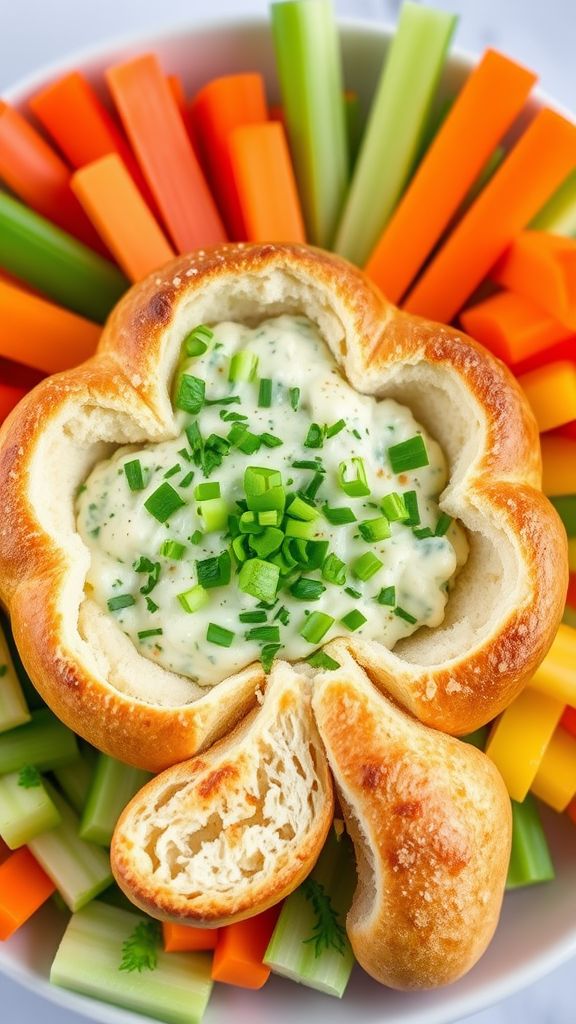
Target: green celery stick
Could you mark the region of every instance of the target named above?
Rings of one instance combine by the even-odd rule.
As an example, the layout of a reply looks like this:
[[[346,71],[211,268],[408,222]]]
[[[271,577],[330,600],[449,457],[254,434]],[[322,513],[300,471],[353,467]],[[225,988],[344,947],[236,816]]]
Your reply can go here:
[[[272,29],[287,129],[306,222],[309,241],[327,248],[332,241],[343,204],[348,183],[349,163],[343,95],[341,62],[338,36],[331,0],[288,0],[271,5]]]
[[[332,829],[317,864],[310,876],[286,899],[264,957],[264,962],[276,973],[331,995],[341,997],[345,991],[355,960],[345,929],[345,921],[357,879],[351,843],[345,834],[339,841]],[[321,918],[317,909],[325,910]]]
[[[127,912],[97,901],[72,916],[53,963],[50,978],[54,984],[129,1010],[157,1018],[169,1024],[199,1024],[205,1011],[212,988],[210,955],[203,953],[167,954],[162,950],[159,939],[154,941],[155,934],[159,934],[159,924],[142,915]],[[131,965],[130,941],[139,926],[145,940],[141,950],[140,969],[128,970]]]
[[[563,523],[569,537],[576,537],[576,495],[567,495],[563,496],[555,496],[548,498],[556,509]]]
[[[7,194],[0,192],[0,266],[32,285],[56,302],[96,322],[103,322],[124,291],[129,287],[129,283],[117,267]]]
[[[540,819],[535,798],[529,793],[521,804],[512,800],[513,825],[512,848],[506,888],[508,890],[554,879],[555,875],[546,838]]]
[[[28,765],[33,765],[41,771],[46,771],[71,762],[78,756],[78,748],[75,735],[68,729],[46,707],[32,712],[30,721],[0,736],[0,775],[18,771]]]
[[[98,754],[95,749],[87,746],[80,748],[78,757],[66,765],[54,770],[53,774],[64,795],[75,811],[81,816],[87,800],[95,770]]]
[[[56,790],[48,783],[44,784],[61,817],[61,825],[31,840],[28,845],[33,854],[57,887],[70,910],[75,911],[84,906],[111,885],[113,881],[108,854],[102,849],[80,838],[78,817]]]
[[[0,777],[0,836],[11,850],[26,844],[35,837],[57,826],[61,820],[59,812],[48,794],[38,773],[34,770],[24,769],[22,773],[13,773]]]
[[[354,166],[361,144],[363,130],[362,115],[358,94],[351,92],[344,93],[344,107],[348,149],[351,169]]]
[[[373,102],[350,189],[336,236],[335,251],[361,266],[365,263],[398,202],[414,168],[429,120],[430,111],[447,50],[457,20],[455,16],[410,2],[404,2],[396,33],[392,40]]]
[[[462,741],[474,746],[479,750],[484,751],[489,730],[487,726],[484,726],[465,736],[459,737]]]
[[[550,232],[556,234],[576,238],[576,169],[568,177],[530,224],[532,229]]]
[[[17,675],[4,632],[0,626],[0,734],[9,731],[30,721],[31,716]]]
[[[132,767],[104,754],[100,754],[82,817],[80,831],[81,837],[102,846],[109,846],[116,823],[122,811],[132,798],[152,776],[148,772]]]

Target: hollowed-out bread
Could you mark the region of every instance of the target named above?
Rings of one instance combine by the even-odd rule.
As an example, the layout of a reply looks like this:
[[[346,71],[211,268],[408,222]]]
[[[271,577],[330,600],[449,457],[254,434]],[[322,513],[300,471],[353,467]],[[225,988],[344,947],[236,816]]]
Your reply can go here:
[[[200,757],[170,768],[146,785],[124,811],[115,830],[111,852],[112,867],[119,885],[133,902],[154,916],[190,924],[217,926],[261,912],[291,892],[312,869],[331,825],[334,810],[331,778],[310,707],[310,682],[285,662],[277,662],[271,672],[262,707],[251,713],[235,731]]]
[[[474,747],[422,725],[377,691],[361,668],[347,654],[337,641],[331,648],[340,657],[341,669],[315,677],[313,710],[334,777],[348,830],[354,841],[359,879],[346,927],[357,960],[368,973],[386,985],[400,989],[429,988],[453,982],[470,969],[486,949],[497,924],[505,885],[511,844],[511,803],[502,779],[491,761]]]
[[[560,618],[567,580],[565,536],[554,511],[539,490],[540,462],[536,424],[522,393],[505,367],[460,332],[398,312],[360,272],[338,257],[303,245],[228,245],[179,258],[129,291],[109,318],[95,359],[43,382],[11,414],[0,433],[0,597],[8,608],[22,659],[41,695],[65,723],[104,751],[145,768],[159,770],[193,755],[230,730],[253,706],[264,676],[258,663],[207,690],[141,656],[116,623],[96,607],[83,590],[90,557],[75,528],[74,495],[93,466],[120,444],[165,440],[177,432],[169,390],[184,335],[199,323],[230,319],[250,323],[282,313],[302,313],[316,323],[344,373],[357,390],[402,401],[442,444],[449,460],[450,480],[439,502],[444,511],[459,518],[468,531],[471,554],[451,594],[444,623],[432,630],[423,628],[388,652],[380,642],[349,639],[348,649],[380,685],[421,720],[448,732],[463,733],[489,720],[515,697],[548,649]]]

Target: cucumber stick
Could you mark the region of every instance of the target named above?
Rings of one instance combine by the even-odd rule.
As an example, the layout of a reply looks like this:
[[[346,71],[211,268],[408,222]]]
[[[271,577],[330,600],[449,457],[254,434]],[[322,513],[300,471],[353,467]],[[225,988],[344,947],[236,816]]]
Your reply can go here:
[[[109,846],[116,823],[123,809],[133,797],[152,776],[148,772],[132,767],[104,754],[100,753],[82,817],[80,832],[82,838],[103,846]]]
[[[0,735],[0,775],[19,771],[28,765],[33,765],[41,771],[49,770],[73,761],[78,755],[78,748],[75,735],[67,728],[45,707],[33,712],[29,722]]]
[[[339,841],[332,829],[316,866],[305,882],[286,899],[264,957],[264,962],[275,973],[334,996],[341,997],[345,991],[355,960],[345,929],[345,921],[356,883],[356,872],[351,843],[345,834]]]
[[[54,770],[53,774],[59,786],[67,800],[76,812],[81,815],[86,804],[95,770],[98,754],[95,749],[86,745],[80,749],[78,757],[68,764]]]
[[[508,890],[555,879],[555,874],[545,834],[541,822],[536,802],[532,795],[528,794],[522,804],[512,800],[513,825],[512,848],[506,888]]]
[[[30,721],[31,716],[20,684],[3,630],[0,627],[0,734]]]
[[[44,784],[61,817],[61,824],[54,829],[31,840],[28,845],[32,853],[55,884],[70,910],[75,911],[81,908],[113,883],[108,854],[102,849],[79,838],[79,818],[66,802],[48,782]]]
[[[151,963],[140,970],[119,969],[125,960],[126,949],[138,926],[152,930],[158,925],[149,919],[96,901],[72,916],[52,965],[51,980],[54,984],[172,1024],[198,1024],[201,1020],[211,992],[211,957],[206,953],[184,954],[166,954],[159,946],[152,950]]]
[[[533,229],[576,238],[576,169],[568,177],[550,199],[532,222],[529,228]]]
[[[410,2],[404,2],[397,29],[392,40],[375,95],[346,203],[338,229],[334,248],[337,252],[361,266],[365,264],[400,198],[412,172],[421,147],[446,54],[457,20],[455,16]]]
[[[343,205],[349,177],[348,139],[343,98],[343,85],[338,34],[331,0],[286,0],[271,5],[271,23],[286,124],[309,240],[326,248],[330,246]]]
[[[0,836],[10,849],[16,849],[29,842],[35,837],[57,826],[61,820],[59,812],[48,794],[40,776],[32,774],[28,784],[23,773],[13,773],[0,777]]]

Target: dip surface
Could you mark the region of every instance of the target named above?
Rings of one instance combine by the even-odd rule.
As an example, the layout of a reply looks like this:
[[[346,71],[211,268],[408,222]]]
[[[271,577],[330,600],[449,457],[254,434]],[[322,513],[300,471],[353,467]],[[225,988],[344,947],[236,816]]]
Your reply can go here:
[[[161,443],[121,448],[91,471],[77,498],[77,528],[92,557],[85,594],[115,619],[143,656],[209,687],[261,657],[262,651],[292,660],[304,659],[336,636],[372,637],[390,648],[420,627],[440,625],[453,579],[469,553],[464,530],[441,513],[437,502],[448,475],[442,449],[414,419],[410,411],[391,400],[379,400],[357,393],[342,377],[316,326],[304,317],[283,315],[263,321],[255,328],[228,322],[201,329],[207,349],[181,365],[188,375],[205,383],[204,394],[191,395],[202,407],[194,413],[176,409],[178,437]],[[231,550],[245,498],[244,477],[247,466],[278,470],[287,496],[287,516],[268,529],[284,529],[290,517],[290,496],[297,494],[318,513],[312,522],[291,517],[291,524],[303,522],[310,540],[327,542],[322,565],[310,570],[297,565],[290,576],[280,576],[274,607],[264,607],[257,597],[239,588],[241,563]],[[382,498],[415,492],[419,522],[392,519],[384,539],[370,539],[383,528]],[[421,436],[429,464],[395,473],[388,448]],[[230,560],[229,582],[199,591],[197,563],[226,552]],[[221,502],[211,511],[234,517],[206,533],[207,506],[194,497],[197,486],[219,483]],[[301,635],[311,614],[320,612],[334,620],[319,641]],[[153,514],[145,504],[162,485],[175,509],[161,522],[164,511],[152,497]],[[329,521],[331,507],[352,510],[356,520],[340,525]],[[251,379],[229,380],[231,357],[241,352],[240,377],[247,369]],[[201,460],[190,439],[190,426],[207,443],[208,459]],[[369,494],[351,495],[342,488],[363,474]],[[358,561],[371,553],[381,564],[367,579],[362,578],[372,566]],[[248,558],[259,557],[250,545],[255,534],[243,534]],[[333,583],[337,561],[324,562],[332,554],[346,565]],[[187,611],[185,595],[196,587],[188,604],[202,603],[195,611]],[[313,638],[329,620],[314,621]],[[362,525],[376,519],[375,527]]]

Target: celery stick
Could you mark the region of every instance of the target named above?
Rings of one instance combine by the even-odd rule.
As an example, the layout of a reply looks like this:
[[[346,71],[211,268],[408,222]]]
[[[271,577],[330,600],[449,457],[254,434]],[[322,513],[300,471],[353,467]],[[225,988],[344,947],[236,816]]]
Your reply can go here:
[[[30,721],[0,736],[0,775],[18,771],[27,765],[33,765],[42,771],[49,770],[68,763],[77,757],[78,749],[75,735],[60,722],[46,707],[33,712]]]
[[[148,772],[132,767],[104,754],[100,754],[82,817],[80,831],[82,838],[103,846],[109,846],[116,823],[123,809],[133,797],[152,776]]]
[[[474,746],[479,750],[484,751],[488,734],[488,726],[483,726],[471,733],[461,737],[459,737],[462,741]]]
[[[96,322],[103,322],[124,291],[129,287],[129,282],[114,265],[7,194],[0,192],[0,266],[32,285],[58,303]]]
[[[264,962],[276,973],[331,995],[341,997],[345,991],[355,960],[350,944],[344,929],[346,915],[350,906],[356,882],[356,873],[351,844],[345,834],[339,841],[332,830],[317,864],[308,879],[286,899],[264,957]],[[323,906],[324,912],[321,919],[317,911],[318,906]],[[331,905],[326,913],[327,897]],[[332,921],[333,928],[326,927]]]
[[[552,496],[549,499],[556,509],[565,527],[568,537],[576,537],[576,495],[566,495],[562,496]]]
[[[0,624],[3,630],[10,655],[28,707],[31,711],[47,706],[31,681],[23,666],[19,653],[14,640],[9,619],[0,611]]]
[[[60,814],[47,792],[40,776],[35,770],[31,772],[24,769],[24,773],[14,773],[0,777],[0,836],[10,849],[15,849],[29,842],[35,837],[57,826],[61,820]]]
[[[19,681],[15,669],[4,632],[0,628],[0,734],[30,721],[31,716]]]
[[[530,225],[532,229],[550,232],[556,234],[576,238],[576,169],[567,178],[534,219]]]
[[[396,33],[391,43],[373,102],[361,149],[345,207],[336,235],[335,250],[357,264],[364,265],[403,192],[418,156],[447,49],[456,24],[455,16],[410,2],[403,5]]]
[[[338,35],[330,0],[288,0],[271,5],[272,30],[286,123],[309,239],[313,243],[326,247],[331,244],[342,207],[348,182],[349,164],[343,95],[341,62]]]
[[[57,887],[71,911],[78,910],[111,885],[113,880],[107,853],[99,847],[85,841],[79,837],[79,819],[66,802],[49,783],[45,783],[49,795],[56,806],[61,818],[61,824],[54,829],[31,840],[28,845],[33,854]]]
[[[350,168],[354,166],[360,147],[363,130],[362,115],[359,98],[357,94],[352,92],[346,92],[344,96],[344,108],[348,150],[349,154]]]
[[[211,958],[207,953],[165,954],[158,940],[157,946],[151,944],[151,960],[140,970],[121,969],[131,938],[140,924],[153,936],[156,923],[145,917],[108,906],[96,901],[71,918],[53,963],[50,978],[54,984],[129,1010],[157,1018],[170,1024],[198,1024],[204,1014],[211,991]]]
[[[53,774],[64,795],[75,811],[81,815],[86,803],[94,774],[98,753],[92,748],[85,749],[81,748],[78,757],[66,765],[54,770]]]
[[[536,802],[530,793],[521,804],[512,799],[513,825],[512,848],[506,888],[509,890],[555,879],[555,874],[546,838],[540,819]]]

